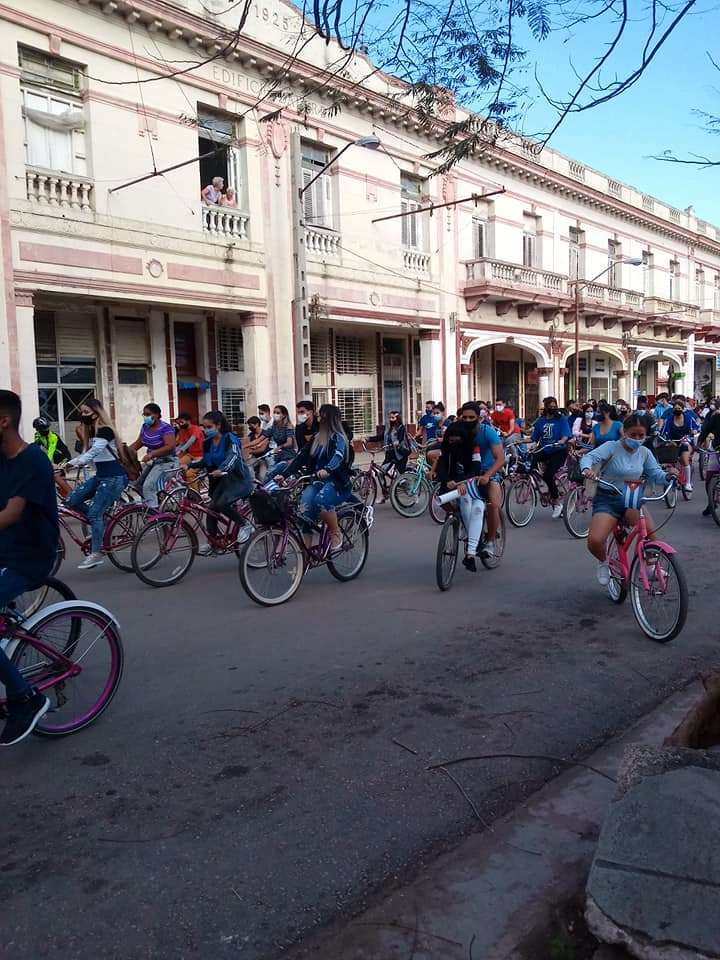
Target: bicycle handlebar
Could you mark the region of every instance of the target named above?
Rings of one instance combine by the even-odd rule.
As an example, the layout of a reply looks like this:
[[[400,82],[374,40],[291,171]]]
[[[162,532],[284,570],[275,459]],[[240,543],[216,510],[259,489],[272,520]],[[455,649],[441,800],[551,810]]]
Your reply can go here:
[[[649,502],[662,500],[677,483],[677,478],[672,477],[660,496],[656,497],[643,497],[642,502]],[[618,495],[622,495],[622,491],[614,484],[600,477],[596,478],[598,483],[613,489]]]

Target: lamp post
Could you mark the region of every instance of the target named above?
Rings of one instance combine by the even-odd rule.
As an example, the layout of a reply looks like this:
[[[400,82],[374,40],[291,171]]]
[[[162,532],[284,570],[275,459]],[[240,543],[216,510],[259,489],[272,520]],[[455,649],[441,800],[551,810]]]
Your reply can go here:
[[[580,288],[588,285],[596,281],[616,266],[620,264],[624,264],[632,266],[637,266],[642,265],[643,261],[641,258],[629,258],[616,261],[610,264],[593,278],[586,280],[581,280],[577,279],[571,282],[574,287],[574,305],[575,309],[574,332],[575,349],[574,366],[574,377],[575,381],[574,388],[576,399],[579,399],[579,332],[580,310]]]
[[[306,184],[302,184],[302,153],[300,131],[295,131],[292,136],[291,163],[291,181],[293,208],[292,229],[292,244],[294,268],[293,325],[295,384],[296,401],[310,396],[311,387],[310,342],[306,277],[306,253],[303,196],[316,180],[353,145],[374,150],[381,146],[381,140],[374,135],[357,139],[348,143],[336,153],[330,159]]]

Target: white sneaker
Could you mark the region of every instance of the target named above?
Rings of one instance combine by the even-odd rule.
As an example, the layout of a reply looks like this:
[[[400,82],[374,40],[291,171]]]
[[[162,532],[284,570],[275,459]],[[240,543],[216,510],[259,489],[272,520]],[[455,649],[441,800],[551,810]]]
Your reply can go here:
[[[79,570],[91,569],[98,566],[104,564],[104,557],[95,557],[89,554],[78,566]]]
[[[608,562],[598,562],[597,567],[596,574],[598,582],[603,586],[607,586],[610,581],[610,570]]]
[[[238,532],[235,543],[242,544],[248,541],[252,535],[253,530],[248,524],[244,524],[246,525],[241,526]]]
[[[688,483],[684,485],[684,490],[687,492],[691,492],[693,491],[693,487],[691,483]]]
[[[563,509],[562,504],[555,504],[552,508],[552,519],[558,519],[562,517]]]
[[[494,544],[490,542],[483,542],[481,549],[481,556],[488,558],[494,557],[495,553]]]
[[[198,546],[197,555],[200,556],[207,556],[211,555],[213,551],[213,547],[208,543]]]

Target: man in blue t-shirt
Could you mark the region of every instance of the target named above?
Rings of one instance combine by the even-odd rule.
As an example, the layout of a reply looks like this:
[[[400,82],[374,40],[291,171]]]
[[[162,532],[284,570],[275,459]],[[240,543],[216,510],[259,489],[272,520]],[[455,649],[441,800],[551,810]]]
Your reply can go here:
[[[425,443],[435,440],[442,418],[439,421],[433,413],[436,404],[431,400],[426,400],[425,407],[425,413],[420,419],[418,423],[418,442]]]
[[[559,519],[562,515],[562,506],[559,501],[559,492],[555,479],[555,475],[565,462],[567,454],[567,445],[571,435],[571,430],[567,417],[560,415],[556,397],[546,397],[543,401],[543,415],[535,423],[531,439],[535,443],[539,444],[539,449],[532,455],[535,463],[543,462],[546,464],[543,476],[551,498],[553,519]]]
[[[499,513],[502,502],[502,492],[500,486],[500,474],[506,461],[501,437],[495,428],[488,423],[482,421],[479,404],[474,401],[469,401],[461,406],[461,420],[473,430],[475,437],[472,457],[479,485],[487,485],[488,495],[487,520],[487,539],[481,550],[483,556],[494,556],[494,547],[499,525]]]
[[[8,605],[17,597],[47,578],[55,562],[59,535],[57,504],[52,466],[45,452],[38,445],[26,443],[20,435],[21,400],[14,392],[0,389],[0,608]],[[7,720],[0,737],[0,746],[12,745],[26,737],[49,708],[50,702],[44,694],[30,687],[4,651],[0,649],[0,682],[6,687],[7,703]]]

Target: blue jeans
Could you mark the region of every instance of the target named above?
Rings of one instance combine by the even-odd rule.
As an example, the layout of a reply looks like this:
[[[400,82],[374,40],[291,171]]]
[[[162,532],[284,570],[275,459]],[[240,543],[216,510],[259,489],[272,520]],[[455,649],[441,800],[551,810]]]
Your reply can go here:
[[[87,514],[91,529],[92,553],[101,553],[104,536],[105,525],[104,514],[121,495],[127,484],[127,477],[125,473],[121,475],[115,475],[104,477],[95,475],[75,490],[67,499],[66,503],[71,509]]]
[[[24,695],[31,689],[2,649],[0,649],[0,682],[5,686],[8,697],[15,697]],[[18,596],[28,590],[30,584],[27,578],[8,568],[0,568],[0,608],[7,605]]]
[[[352,491],[350,484],[339,492],[332,481],[315,481],[305,489],[301,496],[298,512],[299,525],[304,533],[311,533],[313,524],[317,524],[321,512],[334,510],[337,506],[350,498]]]

